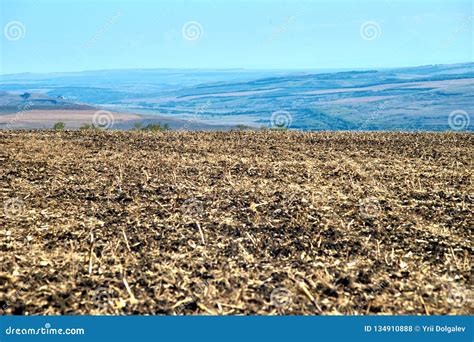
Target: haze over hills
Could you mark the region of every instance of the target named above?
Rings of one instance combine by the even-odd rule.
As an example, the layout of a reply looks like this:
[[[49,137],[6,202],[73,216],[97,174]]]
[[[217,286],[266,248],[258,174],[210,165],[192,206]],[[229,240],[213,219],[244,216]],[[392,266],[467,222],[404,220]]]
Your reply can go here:
[[[270,342],[304,340],[362,340],[403,337],[404,342],[463,341],[471,337],[472,241],[474,126],[474,69],[473,0],[225,0],[106,0],[0,0],[0,311],[9,327],[5,335],[31,335],[31,328],[53,328],[35,335],[60,335],[60,329],[86,341],[166,340]],[[173,316],[180,319],[184,316],[245,316],[224,329],[213,322],[173,325],[150,321],[149,316]],[[135,321],[109,327],[104,321],[68,322],[50,315],[132,316]],[[318,320],[316,316],[367,316],[365,329],[361,329],[359,317],[344,330]],[[254,315],[278,317],[274,325],[255,325]],[[10,316],[40,316],[27,323],[23,317],[13,324]],[[437,321],[439,329],[421,324]],[[386,316],[383,330],[377,316]],[[144,314],[147,322],[136,322]]]
[[[103,108],[113,111],[165,117],[171,120],[188,120],[192,122],[219,127],[232,127],[239,124],[257,127],[272,125],[276,114],[281,122],[290,129],[317,130],[424,130],[437,131],[454,129],[449,115],[454,111],[465,113],[461,129],[472,131],[468,116],[474,107],[474,63],[435,65],[408,68],[348,71],[250,70],[236,69],[220,70],[147,69],[141,70],[106,70],[69,73],[0,75],[0,112],[10,112],[27,101],[22,94],[28,93],[36,109],[81,109],[82,107]]]

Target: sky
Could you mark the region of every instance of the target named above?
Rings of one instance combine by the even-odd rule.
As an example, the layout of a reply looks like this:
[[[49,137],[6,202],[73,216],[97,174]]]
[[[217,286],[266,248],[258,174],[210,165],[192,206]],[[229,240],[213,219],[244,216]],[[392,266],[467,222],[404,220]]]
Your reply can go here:
[[[248,1],[226,0],[169,1],[151,0],[132,1],[84,0],[0,0],[0,70],[0,74],[31,72],[59,72],[106,69],[153,68],[188,68],[211,69],[239,68],[256,69],[351,69],[396,67],[473,62],[473,33],[474,21],[472,0],[328,0],[298,1],[258,0]]]

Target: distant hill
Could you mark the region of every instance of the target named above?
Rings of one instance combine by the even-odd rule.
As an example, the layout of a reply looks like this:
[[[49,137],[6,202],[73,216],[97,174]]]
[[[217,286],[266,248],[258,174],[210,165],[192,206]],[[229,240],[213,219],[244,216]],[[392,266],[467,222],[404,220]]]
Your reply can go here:
[[[275,120],[275,115],[283,115],[284,124],[290,128],[308,130],[424,130],[437,131],[453,129],[452,113],[460,113],[461,117],[454,129],[473,130],[470,120],[474,106],[474,63],[447,65],[433,65],[409,68],[346,71],[296,70],[178,70],[155,69],[149,70],[107,70],[72,73],[0,75],[0,88],[6,91],[40,93],[47,98],[36,101],[46,106],[68,105],[68,101],[103,107],[113,110],[183,119],[210,125],[231,126],[240,124],[254,126],[271,126]],[[0,103],[1,111],[6,108]]]
[[[77,129],[87,124],[89,125],[94,124],[94,121],[100,120],[100,116],[105,120],[111,122],[110,129],[119,129],[126,130],[133,129],[138,126],[143,127],[156,124],[165,125],[173,129],[210,130],[216,127],[203,123],[186,120],[182,120],[171,117],[165,117],[154,115],[140,115],[104,110],[99,107],[72,102],[62,97],[51,97],[45,94],[24,92],[25,93],[12,93],[0,91],[0,129],[50,129],[58,122],[64,122],[67,129]],[[218,129],[228,129],[231,127],[221,126],[217,126]]]
[[[21,93],[11,93],[3,91],[0,91],[0,112],[12,112],[30,110],[85,110],[94,109],[94,107],[90,105],[76,103],[74,102],[68,101],[61,97],[52,97],[45,94],[25,92]]]

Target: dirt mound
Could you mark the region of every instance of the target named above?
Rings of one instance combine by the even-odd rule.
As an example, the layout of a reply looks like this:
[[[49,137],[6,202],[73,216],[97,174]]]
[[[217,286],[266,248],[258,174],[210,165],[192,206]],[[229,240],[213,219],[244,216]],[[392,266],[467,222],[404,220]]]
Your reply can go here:
[[[85,131],[65,132],[5,132],[0,132],[0,284],[0,311],[6,314],[395,314],[468,314],[470,310],[470,281],[472,245],[469,229],[473,227],[472,166],[474,139],[472,134],[334,133],[260,132],[162,132],[158,133]]]

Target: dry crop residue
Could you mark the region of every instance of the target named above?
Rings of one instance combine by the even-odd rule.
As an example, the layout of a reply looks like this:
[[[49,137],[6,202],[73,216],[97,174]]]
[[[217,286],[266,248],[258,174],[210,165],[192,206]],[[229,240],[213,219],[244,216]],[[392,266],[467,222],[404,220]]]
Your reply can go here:
[[[467,314],[471,312],[470,281],[472,245],[470,231],[473,226],[473,205],[472,166],[474,139],[473,134],[240,132],[117,132],[95,131],[54,132],[50,131],[18,132],[2,131],[0,136],[0,314],[439,314]]]

